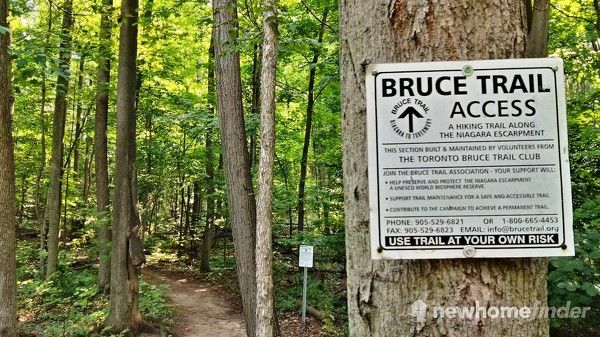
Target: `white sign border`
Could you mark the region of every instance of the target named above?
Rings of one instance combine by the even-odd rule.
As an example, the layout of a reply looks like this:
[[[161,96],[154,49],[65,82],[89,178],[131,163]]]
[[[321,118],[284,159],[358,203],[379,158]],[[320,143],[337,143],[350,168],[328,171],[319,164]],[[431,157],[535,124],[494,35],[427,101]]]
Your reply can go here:
[[[299,250],[299,267],[309,268],[313,268],[314,266],[314,246],[306,245],[300,245]],[[308,249],[303,254],[303,248],[304,248]],[[305,258],[308,256],[310,259]]]
[[[389,64],[372,64],[367,67],[366,80],[368,168],[370,219],[370,232],[371,254],[372,259],[438,259],[461,258],[501,258],[571,256],[575,255],[573,232],[573,220],[568,142],[567,117],[565,96],[558,93],[565,93],[563,62],[561,58],[542,58],[540,59],[516,59],[460,61]],[[557,109],[558,135],[561,177],[563,216],[563,243],[557,247],[534,248],[530,247],[497,248],[493,247],[475,247],[475,254],[465,254],[465,247],[459,246],[450,248],[424,248],[384,249],[380,243],[379,200],[377,144],[376,105],[375,82],[377,75],[383,73],[414,72],[460,71],[466,66],[471,66],[474,72],[486,70],[548,68],[552,68],[555,74],[555,92]],[[377,186],[371,186],[373,181]]]

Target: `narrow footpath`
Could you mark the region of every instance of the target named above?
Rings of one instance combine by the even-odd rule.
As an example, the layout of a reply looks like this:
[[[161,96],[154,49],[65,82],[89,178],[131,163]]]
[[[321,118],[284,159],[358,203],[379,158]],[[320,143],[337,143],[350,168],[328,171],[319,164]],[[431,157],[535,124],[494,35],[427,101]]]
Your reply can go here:
[[[144,268],[142,275],[145,282],[156,285],[165,284],[170,286],[168,297],[169,301],[175,308],[176,313],[174,318],[175,324],[171,332],[173,337],[246,337],[242,313],[231,306],[227,298],[223,296],[223,290],[217,286],[199,283],[188,279],[182,278],[155,270]]]

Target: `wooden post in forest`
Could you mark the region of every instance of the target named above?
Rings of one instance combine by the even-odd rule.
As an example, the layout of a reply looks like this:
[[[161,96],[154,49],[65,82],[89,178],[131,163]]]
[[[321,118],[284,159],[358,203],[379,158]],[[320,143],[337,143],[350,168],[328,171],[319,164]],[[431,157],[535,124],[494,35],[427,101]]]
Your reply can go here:
[[[493,305],[526,305],[536,303],[540,306],[546,306],[547,258],[425,260],[372,260],[369,238],[369,202],[367,178],[367,138],[365,87],[366,70],[369,64],[432,61],[519,58],[525,55],[527,32],[525,2],[518,0],[496,2],[450,1],[425,2],[414,0],[359,0],[351,3],[340,2],[340,63],[342,106],[346,239],[348,283],[348,304],[350,336],[370,337],[387,336],[503,336],[544,337],[549,335],[548,319],[541,317],[526,319],[493,319],[488,317],[477,320],[448,319],[428,320],[419,325],[410,314],[411,305],[423,295],[430,302],[443,303],[448,306],[469,306],[476,302]]]

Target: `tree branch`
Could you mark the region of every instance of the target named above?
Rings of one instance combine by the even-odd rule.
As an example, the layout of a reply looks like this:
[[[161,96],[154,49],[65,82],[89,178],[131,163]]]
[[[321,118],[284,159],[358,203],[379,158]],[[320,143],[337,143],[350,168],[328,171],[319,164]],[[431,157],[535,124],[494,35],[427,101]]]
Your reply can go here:
[[[550,6],[566,17],[581,20],[591,24],[595,25],[595,23],[594,21],[587,18],[575,15],[569,14],[559,7],[555,5],[550,3]]]

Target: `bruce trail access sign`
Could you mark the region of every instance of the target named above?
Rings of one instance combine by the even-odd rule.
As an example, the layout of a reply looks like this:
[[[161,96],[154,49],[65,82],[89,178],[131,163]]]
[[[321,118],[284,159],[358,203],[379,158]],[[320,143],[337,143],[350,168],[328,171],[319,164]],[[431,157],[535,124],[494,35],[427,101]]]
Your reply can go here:
[[[443,258],[566,256],[574,254],[563,66],[562,59],[550,58],[370,65],[366,76],[371,250],[373,259],[420,259]]]

